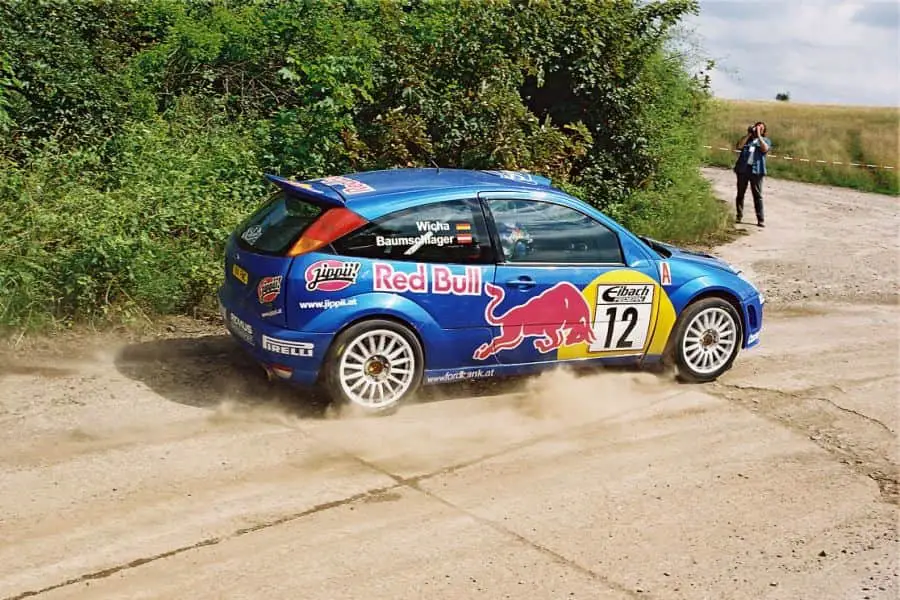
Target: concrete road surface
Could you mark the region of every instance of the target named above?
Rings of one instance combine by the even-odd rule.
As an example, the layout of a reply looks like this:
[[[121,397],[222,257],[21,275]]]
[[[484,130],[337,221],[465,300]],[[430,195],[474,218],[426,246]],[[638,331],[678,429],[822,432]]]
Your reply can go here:
[[[679,385],[670,376],[615,370],[579,377],[563,372],[487,387],[449,386],[385,419],[334,419],[282,386],[268,383],[219,329],[196,323],[157,338],[134,343],[110,334],[21,341],[0,356],[0,598],[38,598],[569,599],[896,599],[900,591],[898,539],[900,376],[900,202],[889,197],[774,180],[767,181],[767,229],[745,226],[749,233],[716,252],[749,271],[768,295],[762,346],[739,357],[736,367],[713,385]],[[717,191],[730,200],[733,183],[731,172],[708,170]]]

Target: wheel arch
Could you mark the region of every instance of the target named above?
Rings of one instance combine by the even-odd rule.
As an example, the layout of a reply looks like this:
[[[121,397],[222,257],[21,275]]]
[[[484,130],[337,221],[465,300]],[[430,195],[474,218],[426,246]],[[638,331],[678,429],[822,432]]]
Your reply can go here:
[[[372,313],[361,315],[350,320],[338,329],[334,335],[335,339],[347,329],[353,326],[366,321],[378,320],[391,321],[408,329],[413,333],[422,347],[424,352],[424,341],[418,329],[408,320],[394,314],[386,313]]]
[[[349,320],[335,331],[324,356],[329,357],[335,344],[338,340],[341,334],[351,327],[364,322],[377,320],[384,321],[389,321],[404,327],[409,330],[416,339],[422,351],[423,369],[427,363],[427,350],[425,342],[420,331],[409,321],[397,315],[388,313],[368,313],[356,317]],[[318,379],[321,380],[325,369],[320,369]]]
[[[716,297],[727,301],[736,311],[740,319],[741,332],[743,335],[744,325],[744,321],[746,317],[741,303],[737,296],[727,290],[721,289],[714,289],[700,292],[691,297],[685,305],[685,308],[704,299]]]
[[[691,296],[684,304],[679,313],[672,331],[674,334],[669,336],[664,353],[665,360],[670,361],[674,350],[674,346],[676,335],[674,335],[683,316],[688,307],[700,301],[710,298],[719,298],[729,303],[737,312],[740,341],[739,347],[743,348],[746,327],[745,322],[747,315],[745,314],[740,301],[736,295],[726,289],[718,288],[712,289],[703,289]]]

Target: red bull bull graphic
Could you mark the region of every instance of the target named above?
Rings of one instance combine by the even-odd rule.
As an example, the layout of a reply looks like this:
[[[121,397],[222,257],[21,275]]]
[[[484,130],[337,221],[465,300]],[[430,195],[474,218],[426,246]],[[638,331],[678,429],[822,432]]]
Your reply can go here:
[[[511,308],[502,315],[494,313],[505,297],[505,289],[492,284],[485,284],[485,292],[491,298],[485,309],[485,319],[487,323],[500,328],[500,333],[489,342],[481,345],[472,355],[475,360],[484,360],[502,351],[517,348],[528,338],[534,338],[533,347],[543,354],[563,346],[583,343],[592,344],[595,340],[595,334],[592,327],[590,306],[578,288],[569,282],[560,282],[522,304]]]

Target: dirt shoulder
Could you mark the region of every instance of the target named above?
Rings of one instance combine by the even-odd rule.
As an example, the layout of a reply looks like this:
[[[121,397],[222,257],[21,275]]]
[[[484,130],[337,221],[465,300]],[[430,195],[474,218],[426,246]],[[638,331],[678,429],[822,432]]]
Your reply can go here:
[[[690,386],[649,374],[614,371],[578,378],[562,373],[493,387],[443,387],[387,420],[329,419],[322,406],[264,378],[216,325],[176,320],[171,330],[128,337],[116,334],[25,341],[0,359],[0,598],[300,597],[307,598],[573,598],[888,599],[900,594],[898,539],[900,390],[900,207],[896,198],[770,179],[766,184],[767,225],[716,250],[726,259],[745,268],[767,294],[762,345],[740,356],[735,368],[714,385]],[[730,199],[733,175],[729,171],[706,170],[720,196]]]

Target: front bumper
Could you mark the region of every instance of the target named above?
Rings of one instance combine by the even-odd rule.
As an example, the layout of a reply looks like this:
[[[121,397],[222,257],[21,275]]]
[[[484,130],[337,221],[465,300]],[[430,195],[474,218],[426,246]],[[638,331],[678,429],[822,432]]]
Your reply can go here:
[[[245,351],[264,368],[271,377],[287,380],[300,385],[313,385],[318,379],[320,369],[333,337],[332,334],[314,334],[285,329],[274,326],[257,316],[232,310],[221,301],[223,297],[219,296],[219,309],[225,328]]]
[[[744,325],[743,348],[748,349],[755,347],[759,344],[763,320],[763,312],[765,300],[763,293],[759,293],[746,299],[742,304]]]

